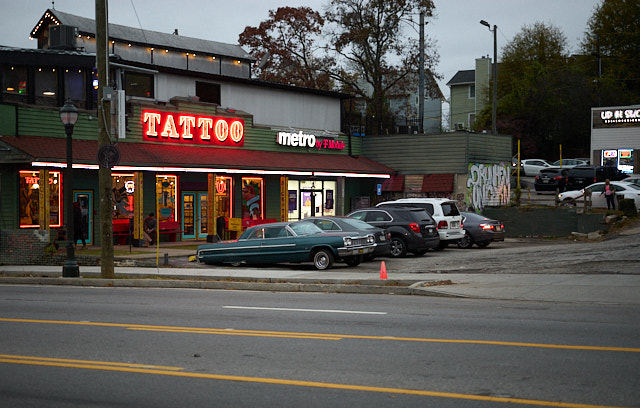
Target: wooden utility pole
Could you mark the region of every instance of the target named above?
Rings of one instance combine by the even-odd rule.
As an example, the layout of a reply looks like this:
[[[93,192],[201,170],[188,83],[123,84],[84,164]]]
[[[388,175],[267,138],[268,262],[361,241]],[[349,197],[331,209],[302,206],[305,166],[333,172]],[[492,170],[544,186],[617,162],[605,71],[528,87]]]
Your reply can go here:
[[[95,0],[96,30],[96,62],[98,73],[98,106],[97,110],[98,122],[98,149],[112,144],[108,133],[111,120],[110,103],[104,96],[104,87],[109,87],[108,32],[108,20],[107,16],[108,6],[108,0]],[[112,187],[111,168],[100,164],[99,169],[99,209],[101,240],[101,252],[100,261],[102,278],[114,278],[114,260],[112,214]]]

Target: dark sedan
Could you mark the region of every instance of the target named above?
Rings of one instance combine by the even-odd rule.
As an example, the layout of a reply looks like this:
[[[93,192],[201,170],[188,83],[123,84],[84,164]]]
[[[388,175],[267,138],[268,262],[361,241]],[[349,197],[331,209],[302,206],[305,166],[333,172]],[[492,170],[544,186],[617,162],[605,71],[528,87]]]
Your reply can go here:
[[[461,212],[463,219],[463,227],[465,231],[465,237],[461,239],[457,242],[458,247],[465,249],[471,248],[475,244],[481,248],[488,246],[491,242],[498,241],[504,241],[505,235],[504,227],[500,221],[494,220],[472,212]]]
[[[347,232],[356,232],[362,234],[374,234],[376,245],[374,252],[364,256],[364,260],[370,261],[377,257],[385,257],[389,256],[390,250],[390,234],[383,229],[374,226],[360,220],[344,216],[320,216],[305,218],[304,221],[312,222],[321,229],[328,232],[342,231]]]
[[[376,245],[373,234],[368,234],[341,232],[326,233],[312,223],[304,221],[263,224],[248,228],[237,240],[202,245],[197,248],[196,257],[199,262],[210,264],[228,263],[233,265],[313,262],[316,269],[321,270],[329,269],[335,260],[345,262],[352,267],[360,263],[362,256],[373,252]]]
[[[539,174],[535,177],[534,186],[536,191],[553,191],[564,192],[566,188],[569,170],[565,168],[549,168],[547,169],[542,169]]]

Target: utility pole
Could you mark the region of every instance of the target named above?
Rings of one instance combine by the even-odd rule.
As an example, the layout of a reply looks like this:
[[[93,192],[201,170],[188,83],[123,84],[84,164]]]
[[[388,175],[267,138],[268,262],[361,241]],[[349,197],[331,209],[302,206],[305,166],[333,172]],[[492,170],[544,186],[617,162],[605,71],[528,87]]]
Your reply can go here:
[[[419,22],[420,26],[419,33],[419,45],[420,49],[419,58],[419,88],[418,92],[419,128],[419,133],[424,133],[424,88],[425,84],[424,61],[424,35],[425,37],[424,28],[424,11],[420,11]]]
[[[110,102],[104,96],[105,87],[109,87],[108,32],[108,0],[95,0],[96,30],[96,62],[98,73],[98,105],[97,109],[98,123],[98,149],[112,144],[108,133],[111,120]],[[112,187],[111,168],[100,163],[99,170],[99,207],[101,242],[101,252],[100,261],[102,278],[114,278],[114,270],[113,230],[112,217]]]

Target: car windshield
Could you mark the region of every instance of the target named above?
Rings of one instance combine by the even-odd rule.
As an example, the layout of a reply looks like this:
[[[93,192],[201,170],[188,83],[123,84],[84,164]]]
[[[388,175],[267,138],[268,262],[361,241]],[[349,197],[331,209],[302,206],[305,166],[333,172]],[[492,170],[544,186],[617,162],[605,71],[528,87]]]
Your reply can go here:
[[[349,218],[342,218],[343,222],[358,229],[372,229],[377,228],[363,221],[357,219]]]
[[[632,183],[628,183],[630,184],[624,186],[627,188],[636,190],[640,190],[640,186],[637,185]],[[616,184],[615,186],[621,186]]]
[[[310,222],[297,222],[289,224],[289,225],[292,230],[298,235],[309,235],[323,233],[321,229],[314,224]]]

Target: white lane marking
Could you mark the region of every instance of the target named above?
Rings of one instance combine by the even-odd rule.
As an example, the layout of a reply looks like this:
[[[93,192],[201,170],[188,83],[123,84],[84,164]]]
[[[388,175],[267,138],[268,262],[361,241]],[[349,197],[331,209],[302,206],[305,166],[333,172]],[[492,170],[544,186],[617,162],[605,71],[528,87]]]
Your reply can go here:
[[[223,308],[232,309],[242,309],[259,310],[282,311],[312,312],[325,313],[334,313],[357,314],[387,315],[387,312],[375,312],[361,311],[339,310],[313,309],[284,308],[257,307],[241,306],[223,306]]]

